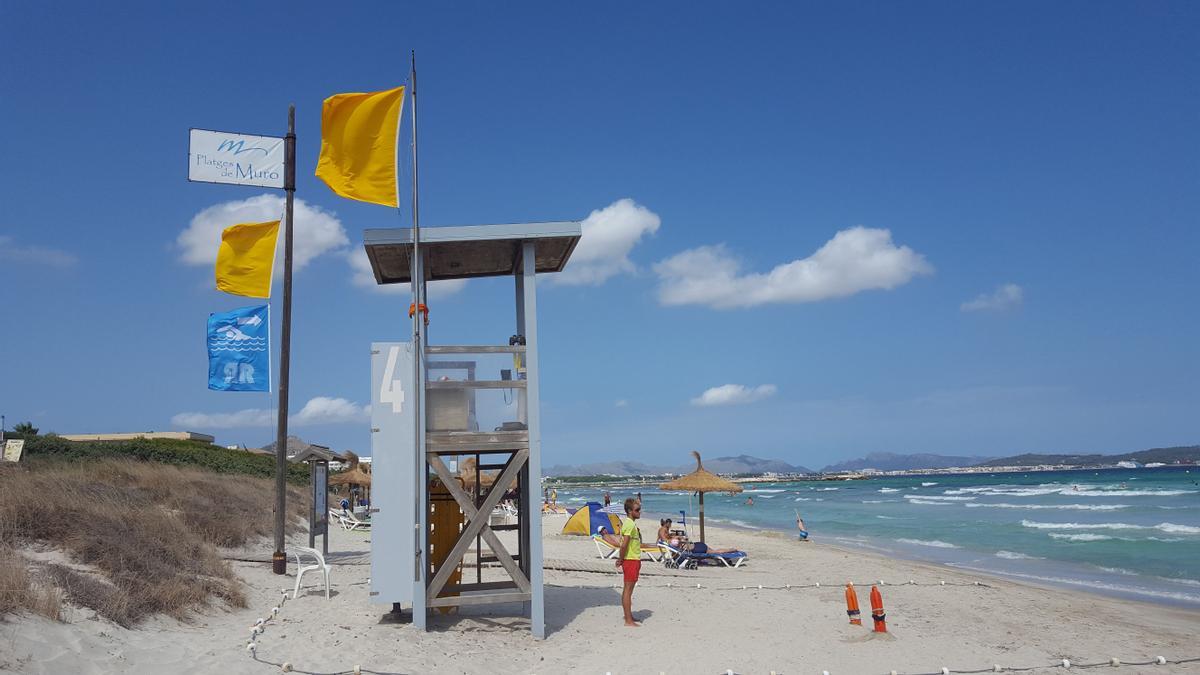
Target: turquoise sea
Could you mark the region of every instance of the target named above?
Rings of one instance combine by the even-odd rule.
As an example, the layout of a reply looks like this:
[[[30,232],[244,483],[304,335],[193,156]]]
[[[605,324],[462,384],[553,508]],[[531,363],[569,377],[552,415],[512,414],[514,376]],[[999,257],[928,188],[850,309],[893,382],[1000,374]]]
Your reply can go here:
[[[814,540],[1028,581],[1150,601],[1200,608],[1200,467],[886,477],[849,481],[805,481],[746,484],[741,495],[708,494],[705,498],[706,522],[795,533],[795,513],[799,511]],[[679,510],[686,511],[689,528],[695,529],[696,498],[688,494],[625,486],[609,488],[615,504],[641,490],[646,517],[679,517]],[[559,488],[559,500],[570,507],[586,501],[602,501],[603,488]],[[754,505],[744,504],[752,495]]]

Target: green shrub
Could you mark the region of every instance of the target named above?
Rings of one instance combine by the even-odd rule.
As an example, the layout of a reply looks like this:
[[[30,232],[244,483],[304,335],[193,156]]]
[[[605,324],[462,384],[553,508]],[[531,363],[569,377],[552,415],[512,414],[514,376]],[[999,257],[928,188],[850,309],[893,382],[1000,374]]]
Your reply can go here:
[[[266,478],[273,477],[275,472],[275,457],[229,449],[201,442],[161,439],[138,439],[126,441],[70,441],[54,436],[26,437],[24,454],[31,461],[88,461],[112,458],[135,459],[179,466],[193,466],[224,474],[236,474]],[[309,468],[307,464],[288,464],[287,482],[297,485],[307,485],[309,481]]]

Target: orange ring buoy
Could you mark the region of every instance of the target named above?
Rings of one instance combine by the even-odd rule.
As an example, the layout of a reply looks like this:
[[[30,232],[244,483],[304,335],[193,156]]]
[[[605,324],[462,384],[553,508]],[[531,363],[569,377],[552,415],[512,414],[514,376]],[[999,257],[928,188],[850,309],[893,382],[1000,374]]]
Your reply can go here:
[[[424,314],[424,324],[429,325],[429,308],[423,303],[419,304],[410,304],[408,315],[411,319],[418,310]]]

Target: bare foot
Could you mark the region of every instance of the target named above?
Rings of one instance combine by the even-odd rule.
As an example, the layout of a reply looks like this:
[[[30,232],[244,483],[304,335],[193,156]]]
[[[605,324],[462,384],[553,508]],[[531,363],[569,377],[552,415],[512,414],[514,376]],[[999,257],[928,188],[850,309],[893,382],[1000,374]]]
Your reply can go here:
[[[641,623],[637,621],[627,621],[629,620],[625,621],[625,626],[628,627],[641,627]]]

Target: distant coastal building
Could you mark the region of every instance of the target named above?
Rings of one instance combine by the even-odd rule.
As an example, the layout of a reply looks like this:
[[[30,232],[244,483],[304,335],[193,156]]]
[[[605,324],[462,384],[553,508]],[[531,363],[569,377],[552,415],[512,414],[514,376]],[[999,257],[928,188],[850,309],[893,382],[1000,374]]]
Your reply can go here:
[[[59,437],[69,441],[125,441],[139,439],[160,439],[194,441],[208,443],[214,443],[214,436],[192,432],[161,432],[149,431],[145,432],[113,433],[109,434],[64,434]]]

